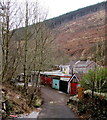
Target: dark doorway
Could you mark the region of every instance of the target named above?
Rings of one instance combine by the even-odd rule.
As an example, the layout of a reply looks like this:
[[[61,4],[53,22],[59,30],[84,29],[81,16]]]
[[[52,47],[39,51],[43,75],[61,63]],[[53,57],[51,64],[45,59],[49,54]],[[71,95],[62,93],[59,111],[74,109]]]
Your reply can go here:
[[[60,80],[60,89],[59,90],[65,93],[67,93],[68,85],[68,81],[66,81]]]

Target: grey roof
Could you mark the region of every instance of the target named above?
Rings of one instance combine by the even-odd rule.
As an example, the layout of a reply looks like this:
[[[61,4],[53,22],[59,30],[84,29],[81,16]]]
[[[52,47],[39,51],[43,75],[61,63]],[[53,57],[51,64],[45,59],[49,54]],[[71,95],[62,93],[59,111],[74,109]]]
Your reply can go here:
[[[77,61],[74,65],[74,67],[86,67],[92,63],[96,64],[94,62],[89,60],[85,61],[79,61],[81,60]]]
[[[65,65],[68,65],[73,66],[77,61],[78,60],[72,60],[74,61],[70,61],[70,62]]]

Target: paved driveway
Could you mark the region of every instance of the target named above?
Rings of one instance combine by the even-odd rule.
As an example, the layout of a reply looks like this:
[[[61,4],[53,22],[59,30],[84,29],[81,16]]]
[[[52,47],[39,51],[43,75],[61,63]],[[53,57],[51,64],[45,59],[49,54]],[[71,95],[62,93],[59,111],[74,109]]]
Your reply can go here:
[[[41,89],[42,96],[44,100],[44,104],[42,106],[42,110],[39,114],[38,118],[78,118],[78,117],[75,113],[70,110],[66,104],[67,101],[69,97],[70,96],[66,94],[56,90],[49,87],[42,86]]]

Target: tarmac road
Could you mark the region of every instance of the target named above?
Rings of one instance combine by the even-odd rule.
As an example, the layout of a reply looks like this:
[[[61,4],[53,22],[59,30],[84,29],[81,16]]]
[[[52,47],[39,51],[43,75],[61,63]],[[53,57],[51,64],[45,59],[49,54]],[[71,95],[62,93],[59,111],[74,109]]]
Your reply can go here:
[[[69,97],[69,95],[61,92],[57,90],[50,88],[51,87],[42,86],[41,89],[41,93],[44,100],[44,104],[42,106],[42,111],[39,113],[38,118],[72,118],[72,120],[75,118],[79,118],[75,113],[70,110],[70,109],[66,104],[67,101]]]

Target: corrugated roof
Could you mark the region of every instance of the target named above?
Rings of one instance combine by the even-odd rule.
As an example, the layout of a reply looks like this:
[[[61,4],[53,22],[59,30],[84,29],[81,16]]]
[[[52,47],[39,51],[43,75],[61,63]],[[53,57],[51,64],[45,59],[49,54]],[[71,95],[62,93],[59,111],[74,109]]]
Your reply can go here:
[[[40,72],[41,74],[48,75],[61,76],[70,76],[72,75],[67,75],[63,73],[60,71],[48,71],[44,72]]]

